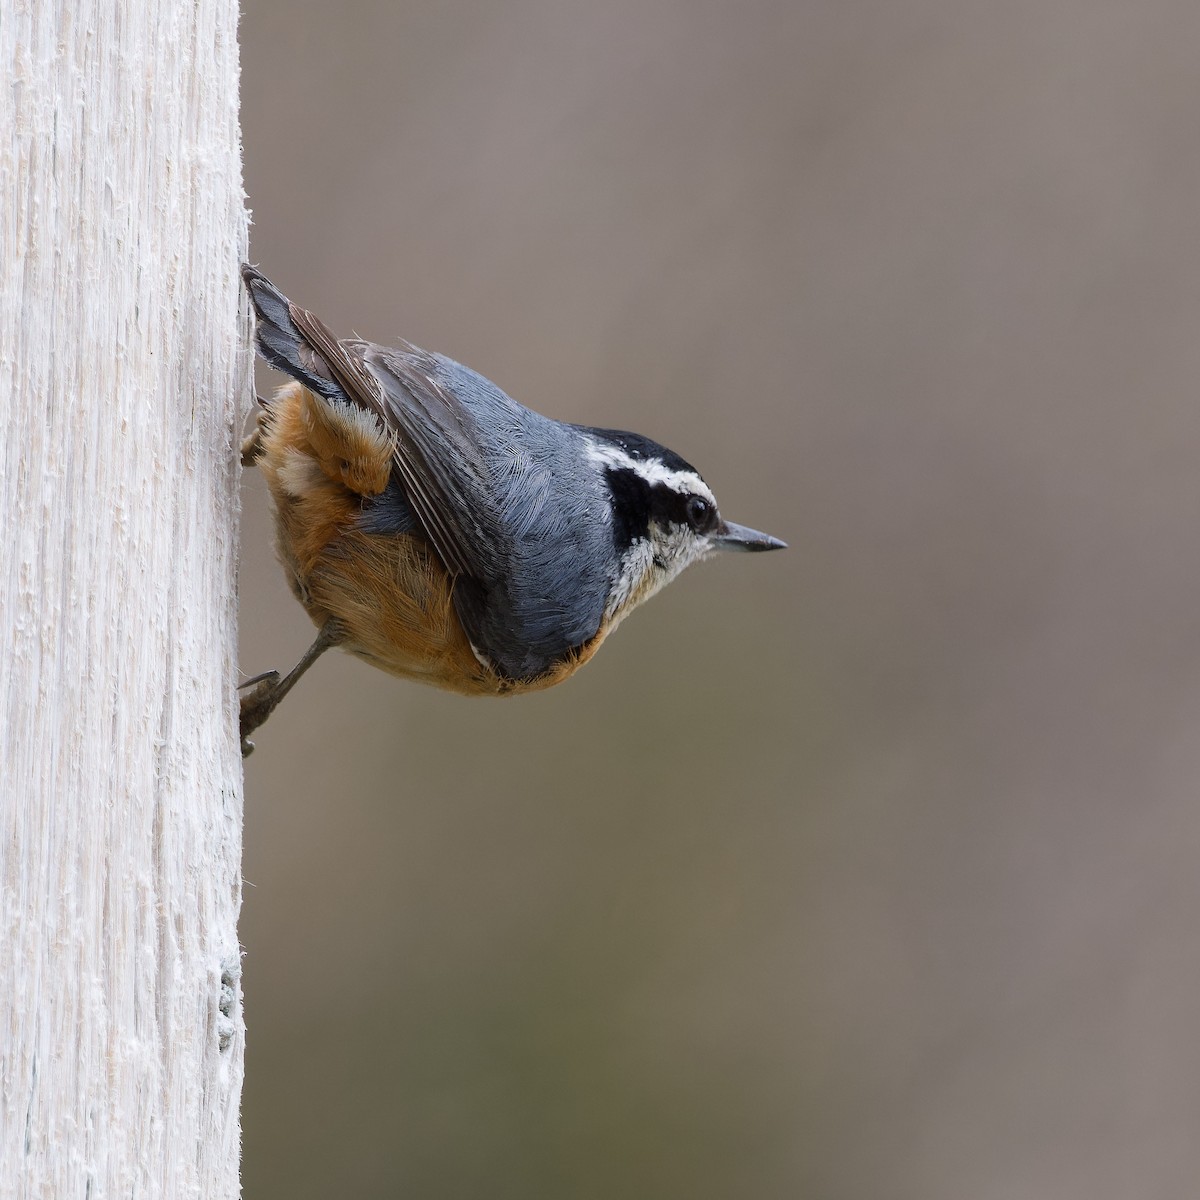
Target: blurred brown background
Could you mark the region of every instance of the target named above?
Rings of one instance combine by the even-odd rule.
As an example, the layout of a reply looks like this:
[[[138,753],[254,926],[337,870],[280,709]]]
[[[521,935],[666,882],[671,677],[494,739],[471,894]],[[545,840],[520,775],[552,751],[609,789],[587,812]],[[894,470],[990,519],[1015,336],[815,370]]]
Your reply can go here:
[[[248,1],[244,23],[244,133],[254,261],[342,332],[410,340],[468,362],[528,405],[563,419],[629,427],[657,437],[701,466],[730,516],[788,539],[787,553],[707,562],[636,614],[580,676],[549,694],[496,703],[441,696],[331,654],[261,733],[247,772],[245,1193],[250,1197],[729,1198],[1182,1197],[1200,1180],[1200,806],[1200,404],[1200,72],[1200,9],[1190,0],[903,1],[526,0],[425,5]],[[245,490],[242,665],[247,672],[292,665],[314,633],[273,564],[265,492],[252,477]]]

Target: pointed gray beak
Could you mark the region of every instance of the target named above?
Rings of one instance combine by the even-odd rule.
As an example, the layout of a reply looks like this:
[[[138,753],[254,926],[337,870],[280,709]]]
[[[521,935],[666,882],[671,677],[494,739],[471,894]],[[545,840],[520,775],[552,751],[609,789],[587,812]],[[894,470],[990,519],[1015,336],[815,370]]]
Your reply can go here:
[[[723,521],[713,536],[713,540],[718,548],[745,551],[762,551],[786,548],[787,544],[781,540],[761,532],[730,522]]]

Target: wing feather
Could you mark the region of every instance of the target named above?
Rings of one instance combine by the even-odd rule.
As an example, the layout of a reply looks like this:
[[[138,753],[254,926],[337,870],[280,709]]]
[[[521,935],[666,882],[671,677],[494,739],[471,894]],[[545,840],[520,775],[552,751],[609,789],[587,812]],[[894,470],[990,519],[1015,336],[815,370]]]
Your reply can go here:
[[[322,358],[330,374],[352,402],[375,414],[394,439],[394,461],[411,505],[439,555],[453,573],[486,576],[497,568],[494,554],[484,554],[485,546],[473,542],[461,493],[462,467],[469,462],[469,446],[459,445],[457,475],[442,468],[435,440],[426,435],[427,425],[444,434],[449,432],[447,419],[453,412],[454,400],[429,377],[398,356],[388,356],[402,390],[391,387],[368,364],[371,358],[385,354],[379,347],[361,341],[340,341],[316,315],[291,303],[291,320],[315,352]],[[418,404],[415,410],[406,412],[403,400],[410,397]],[[486,502],[486,497],[476,495],[475,503]]]

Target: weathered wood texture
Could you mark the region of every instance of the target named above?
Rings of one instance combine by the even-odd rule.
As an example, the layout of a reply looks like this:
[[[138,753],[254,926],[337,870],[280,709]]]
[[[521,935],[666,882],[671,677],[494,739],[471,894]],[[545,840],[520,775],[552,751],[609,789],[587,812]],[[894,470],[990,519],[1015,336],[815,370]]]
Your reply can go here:
[[[0,1197],[233,1198],[237,1193],[243,1038],[237,974],[242,792],[234,714],[237,497],[235,438],[251,382],[237,267],[246,246],[238,119],[237,5],[232,0],[6,0],[0,17],[0,825]]]

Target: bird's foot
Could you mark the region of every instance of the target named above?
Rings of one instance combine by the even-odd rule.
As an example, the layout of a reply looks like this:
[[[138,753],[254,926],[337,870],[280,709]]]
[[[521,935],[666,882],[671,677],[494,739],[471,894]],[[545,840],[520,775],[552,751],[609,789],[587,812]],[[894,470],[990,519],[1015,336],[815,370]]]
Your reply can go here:
[[[280,690],[281,675],[277,670],[271,670],[251,678],[238,687],[241,693],[239,722],[242,757],[247,757],[254,751],[254,743],[249,740],[249,735],[264,723],[281,700],[283,694]]]

